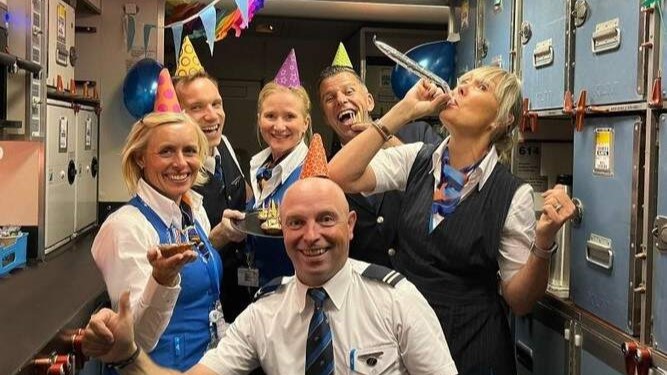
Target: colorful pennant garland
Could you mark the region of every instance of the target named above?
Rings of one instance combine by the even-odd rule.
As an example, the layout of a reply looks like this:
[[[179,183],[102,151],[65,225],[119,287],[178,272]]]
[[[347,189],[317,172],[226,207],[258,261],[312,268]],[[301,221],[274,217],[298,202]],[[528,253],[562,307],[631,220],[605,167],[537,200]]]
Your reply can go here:
[[[247,28],[249,23],[257,12],[264,7],[264,0],[235,0],[237,8],[230,12],[216,12],[215,5],[221,0],[213,0],[194,14],[184,19],[169,24],[164,27],[172,29],[176,54],[176,59],[178,62],[183,26],[189,22],[198,18],[201,20],[204,29],[204,33],[212,56],[214,49],[214,43],[226,37],[230,29],[234,29],[236,38],[240,36],[241,30]],[[169,3],[175,6],[184,5],[177,0],[170,0]],[[202,35],[201,33],[195,32],[189,35],[191,40]],[[186,10],[195,10],[191,7]]]

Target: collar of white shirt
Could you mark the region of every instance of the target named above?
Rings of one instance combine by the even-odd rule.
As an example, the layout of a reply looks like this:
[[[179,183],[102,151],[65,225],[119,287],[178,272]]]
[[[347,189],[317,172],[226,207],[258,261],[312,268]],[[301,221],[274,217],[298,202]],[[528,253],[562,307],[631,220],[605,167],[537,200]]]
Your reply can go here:
[[[266,148],[251,158],[250,163],[250,177],[256,204],[261,202],[261,197],[266,197],[289,178],[290,174],[302,163],[307,153],[308,148],[302,140],[290,154],[285,157],[280,163],[273,168],[271,177],[268,182],[268,184],[262,192],[260,197],[260,190],[258,184],[256,175],[258,170],[265,162],[268,158],[271,152],[270,148]]]
[[[182,214],[179,206],[173,201],[160,193],[142,179],[139,179],[137,187],[137,194],[158,216],[167,226],[172,225],[178,229],[182,229]],[[192,203],[192,209],[193,213],[201,207],[203,199],[201,195],[191,190],[186,193]]]
[[[217,147],[214,147],[214,151],[212,155],[207,156],[203,164],[204,169],[212,175],[215,174],[215,157],[221,155]]]
[[[349,260],[348,259],[343,267],[330,279],[322,286],[326,291],[329,297],[337,310],[339,310],[343,305],[352,281],[352,274],[353,270]],[[294,295],[295,301],[293,301],[297,307],[296,311],[303,313],[307,304],[306,302],[308,297],[307,294],[308,289],[313,287],[303,284],[296,276],[295,278],[297,291]]]
[[[468,192],[476,185],[480,191],[490,176],[498,161],[497,149],[493,145],[490,150],[483,159],[475,170],[471,174],[468,182],[464,188]],[[436,149],[432,156],[432,168],[429,172],[434,175],[436,189],[440,181],[441,173],[441,158],[444,151],[448,144],[450,137],[447,137]]]

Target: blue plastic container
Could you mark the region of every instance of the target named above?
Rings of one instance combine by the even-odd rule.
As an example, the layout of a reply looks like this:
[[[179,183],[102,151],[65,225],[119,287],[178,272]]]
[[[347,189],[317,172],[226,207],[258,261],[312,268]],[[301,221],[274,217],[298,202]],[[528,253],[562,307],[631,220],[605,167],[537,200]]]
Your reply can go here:
[[[12,270],[26,265],[27,241],[28,233],[20,233],[17,237],[11,238],[0,238],[0,277],[7,275]]]

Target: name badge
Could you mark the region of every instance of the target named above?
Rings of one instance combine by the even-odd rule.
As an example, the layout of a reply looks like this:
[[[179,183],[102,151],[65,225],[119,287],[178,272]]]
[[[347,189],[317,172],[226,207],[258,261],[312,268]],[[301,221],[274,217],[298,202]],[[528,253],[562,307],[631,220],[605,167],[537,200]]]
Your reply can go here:
[[[259,273],[258,269],[254,268],[239,267],[237,273],[238,285],[242,286],[251,287],[259,287]]]
[[[229,325],[225,320],[221,305],[219,300],[217,300],[214,309],[210,311],[209,316],[209,326],[211,338],[207,349],[211,349],[216,347],[219,341],[224,337]]]

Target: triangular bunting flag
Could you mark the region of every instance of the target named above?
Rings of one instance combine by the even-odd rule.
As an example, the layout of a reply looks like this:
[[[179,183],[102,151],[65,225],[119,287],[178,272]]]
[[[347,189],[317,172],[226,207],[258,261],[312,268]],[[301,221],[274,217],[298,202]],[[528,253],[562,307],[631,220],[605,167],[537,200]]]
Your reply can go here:
[[[214,46],[215,40],[216,18],[216,12],[214,6],[209,6],[200,13],[200,18],[202,22],[206,35],[207,42],[209,45],[211,56],[213,55]]]
[[[176,60],[177,64],[179,61],[179,51],[181,50],[181,46],[182,34],[183,26],[182,24],[172,25],[172,33],[174,44],[174,48]]]
[[[235,2],[238,8],[241,12],[242,18],[242,22],[241,27],[245,29],[248,25],[249,21],[249,13],[248,0],[235,0]]]

